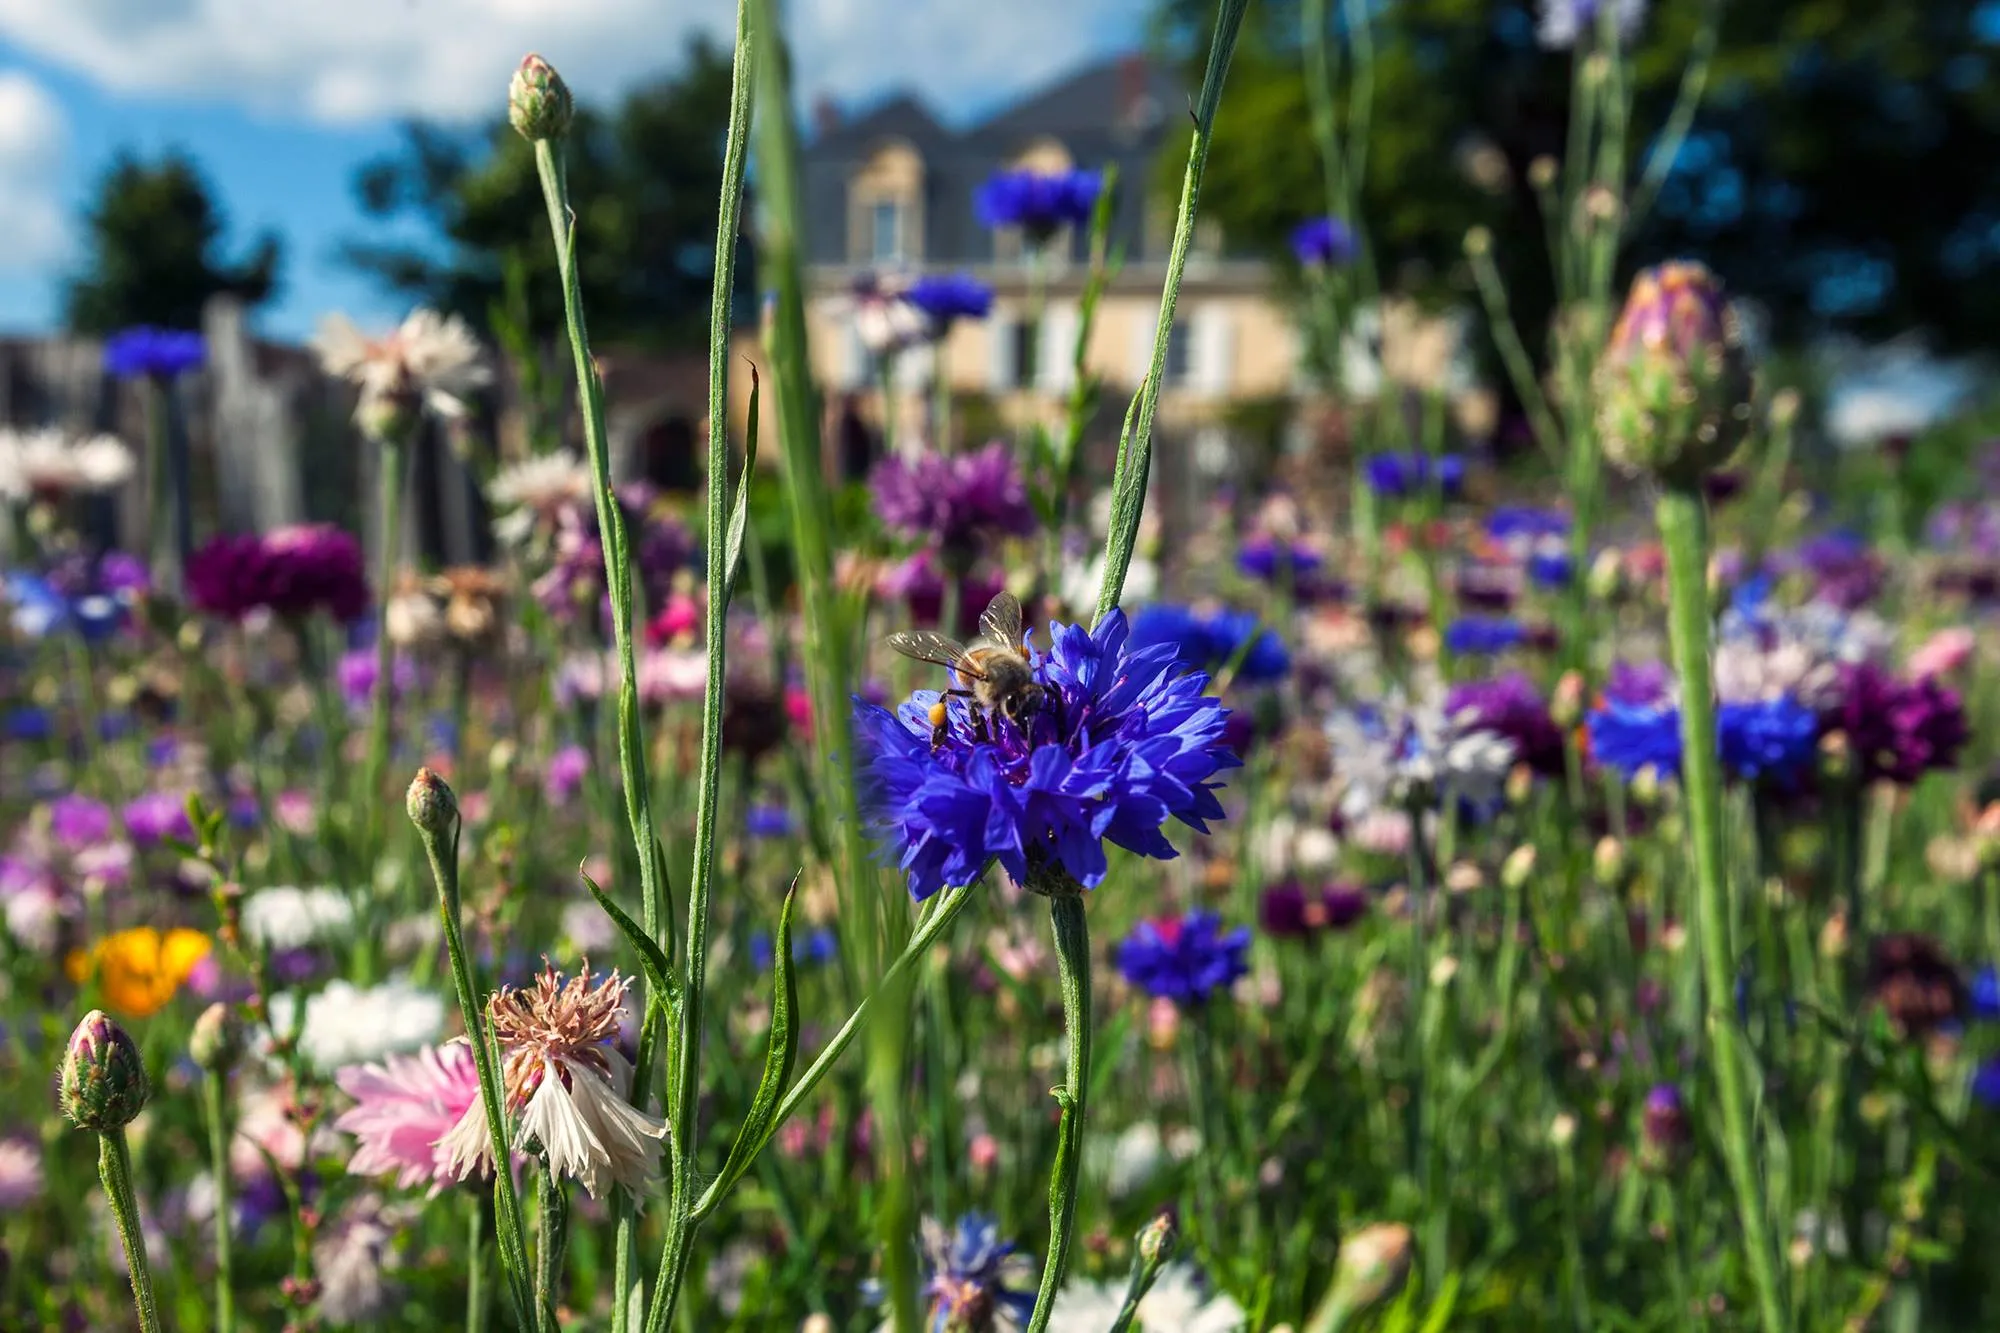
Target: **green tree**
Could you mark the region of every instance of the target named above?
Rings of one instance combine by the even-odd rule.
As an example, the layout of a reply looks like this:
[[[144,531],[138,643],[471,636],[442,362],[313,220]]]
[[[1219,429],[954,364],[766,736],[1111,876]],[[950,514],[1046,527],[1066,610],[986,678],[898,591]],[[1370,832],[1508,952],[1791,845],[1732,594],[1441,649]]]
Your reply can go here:
[[[579,106],[567,151],[571,195],[577,202],[579,267],[593,333],[601,340],[660,346],[699,346],[705,326],[730,79],[729,57],[698,38],[675,73],[629,94],[610,114]],[[365,165],[356,180],[363,210],[384,221],[415,218],[446,244],[361,240],[346,247],[350,260],[400,294],[488,326],[495,307],[516,305],[522,293],[532,328],[560,328],[563,316],[560,288],[530,146],[501,117],[470,137],[411,123],[399,153]],[[739,290],[754,291],[744,266],[739,265]],[[510,294],[509,268],[521,276]]]
[[[2000,86],[1989,76],[1999,46],[1983,0],[1804,0],[1786,4],[1720,4],[1721,34],[1706,95],[1671,174],[1625,251],[1630,264],[1681,254],[1700,256],[1771,311],[1780,336],[1831,326],[1872,335],[1923,325],[1949,345],[1989,342],[2000,332],[2000,174]],[[1466,228],[1487,225],[1525,327],[1539,327],[1550,293],[1543,217],[1528,176],[1536,157],[1562,158],[1569,124],[1570,52],[1544,50],[1536,39],[1541,0],[1357,0],[1375,15],[1375,93],[1363,211],[1385,285],[1432,287],[1453,281]],[[1299,0],[1268,0],[1232,71],[1202,200],[1238,247],[1281,253],[1290,225],[1325,206],[1305,95]],[[1654,4],[1630,59],[1635,98],[1631,164],[1635,179],[1672,105],[1706,5]],[[1213,0],[1161,0],[1160,28],[1167,46],[1193,63],[1204,46]],[[1331,0],[1336,45],[1352,60],[1340,15],[1358,6]],[[1506,172],[1473,180],[1472,162],[1505,163]]]
[[[77,332],[102,335],[137,323],[184,329],[198,327],[204,304],[217,293],[234,293],[253,306],[267,301],[276,289],[281,256],[280,240],[269,234],[260,235],[242,263],[230,264],[220,254],[226,223],[206,181],[188,157],[171,151],[152,164],[121,152],[106,172],[84,217],[88,258],[66,285],[66,323]]]

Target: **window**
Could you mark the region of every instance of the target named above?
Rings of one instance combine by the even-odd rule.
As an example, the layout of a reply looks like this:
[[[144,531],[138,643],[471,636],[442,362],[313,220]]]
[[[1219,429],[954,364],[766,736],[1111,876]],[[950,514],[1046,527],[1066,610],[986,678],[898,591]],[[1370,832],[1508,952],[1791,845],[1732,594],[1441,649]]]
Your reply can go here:
[[[1165,366],[1165,381],[1169,384],[1184,384],[1189,380],[1191,364],[1191,343],[1188,324],[1176,322],[1169,333]]]
[[[900,261],[904,256],[902,229],[902,208],[896,200],[878,200],[870,207],[871,239],[870,256],[877,263]]]
[[[1033,384],[1038,363],[1037,352],[1037,329],[1032,322],[1024,320],[1013,324],[1010,329],[1013,347],[1012,374],[1008,387],[1025,387]]]

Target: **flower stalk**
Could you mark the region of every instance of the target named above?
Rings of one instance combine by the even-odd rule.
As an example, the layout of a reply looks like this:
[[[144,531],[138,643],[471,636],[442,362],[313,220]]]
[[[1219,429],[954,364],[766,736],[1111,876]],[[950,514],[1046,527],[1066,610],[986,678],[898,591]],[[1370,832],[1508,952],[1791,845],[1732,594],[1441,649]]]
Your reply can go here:
[[[524,1221],[511,1169],[511,1145],[506,1121],[504,1094],[491,1041],[464,944],[460,919],[460,895],[457,866],[460,822],[454,795],[443,781],[426,768],[420,769],[409,790],[408,811],[420,834],[437,889],[442,925],[451,971],[480,1084],[480,1094],[493,1150],[497,1243],[511,1296],[521,1314],[536,1310],[534,1328],[553,1327],[552,1319],[545,1326],[540,1308],[531,1303]]]
[[[1092,1046],[1090,950],[1087,920],[1081,890],[1073,887],[1050,897],[1050,909],[1065,1025],[1065,1086],[1055,1091],[1061,1110],[1056,1153],[1049,1180],[1050,1241],[1037,1298],[1027,1333],[1046,1333],[1066,1268],[1076,1214],[1081,1145]]]
[[[140,1333],[160,1333],[161,1325],[145,1246],[136,1194],[131,1181],[132,1168],[124,1127],[120,1124],[100,1132],[100,1178],[107,1195],[126,1258]]]
[[[232,1210],[226,1092],[226,1070],[210,1068],[203,1073],[204,1102],[208,1131],[212,1178],[214,1182],[215,1250],[215,1285],[216,1301],[213,1326],[215,1333],[233,1333],[235,1322],[233,1285]]]
[[[377,852],[380,835],[381,784],[389,750],[394,688],[393,648],[388,630],[388,608],[397,569],[400,542],[404,449],[400,440],[385,438],[379,442],[378,512],[380,524],[380,547],[377,558],[376,668],[364,778],[363,806],[367,811],[365,836],[360,848],[364,871]]]
[[[1672,659],[1682,687],[1681,721],[1685,796],[1692,838],[1696,884],[1696,917],[1705,1019],[1722,1119],[1722,1144],[1743,1230],[1746,1258],[1756,1291],[1761,1325],[1767,1333],[1786,1333],[1790,1328],[1762,1176],[1756,1164],[1753,1116],[1745,1080],[1746,1053],[1732,1004],[1733,973],[1728,890],[1723,861],[1722,786],[1711,675],[1707,518],[1698,485],[1668,485],[1656,501],[1656,517],[1666,555]]]

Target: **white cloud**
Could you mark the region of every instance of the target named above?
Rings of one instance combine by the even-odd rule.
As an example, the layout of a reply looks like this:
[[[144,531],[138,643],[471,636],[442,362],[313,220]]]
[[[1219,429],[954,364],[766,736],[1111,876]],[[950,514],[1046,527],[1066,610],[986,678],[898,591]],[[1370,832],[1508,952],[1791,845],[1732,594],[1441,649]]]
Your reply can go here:
[[[605,96],[672,62],[691,31],[726,34],[734,9],[726,0],[164,0],[0,0],[0,38],[53,63],[76,70],[114,91],[241,103],[266,112],[340,124],[411,113],[446,119],[471,119],[499,111],[511,68],[530,50],[545,54],[585,98]],[[1143,0],[801,0],[791,7],[791,33],[802,92],[862,98],[906,83],[951,110],[985,105],[1074,65],[1097,49],[1111,19],[1136,36]]]
[[[68,137],[64,115],[53,97],[38,82],[18,71],[0,70],[0,238],[0,273],[36,272],[63,258],[68,238],[67,220],[59,196],[59,174]]]

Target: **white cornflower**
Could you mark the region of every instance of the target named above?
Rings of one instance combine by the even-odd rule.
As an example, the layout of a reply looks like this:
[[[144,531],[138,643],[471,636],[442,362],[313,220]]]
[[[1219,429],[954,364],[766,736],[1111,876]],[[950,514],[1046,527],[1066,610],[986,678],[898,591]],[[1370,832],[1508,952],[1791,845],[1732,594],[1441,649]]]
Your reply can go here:
[[[300,1049],[318,1069],[329,1070],[345,1065],[375,1061],[392,1052],[409,1050],[435,1041],[443,1029],[445,1014],[443,998],[401,979],[364,989],[344,980],[336,980],[306,999],[298,1040]],[[293,1029],[296,1010],[294,994],[282,993],[273,997],[270,1006],[275,1032],[288,1035]]]
[[[1448,717],[1439,701],[1412,702],[1395,692],[1380,705],[1335,712],[1325,725],[1337,774],[1345,781],[1340,808],[1349,819],[1357,820],[1378,809],[1404,807],[1417,799],[1428,805],[1448,800],[1462,800],[1478,806],[1498,800],[1516,756],[1516,744],[1498,733],[1474,727],[1469,718]]]
[[[241,922],[244,933],[251,943],[277,950],[299,948],[347,931],[353,923],[353,906],[345,894],[331,887],[304,889],[293,886],[274,886],[255,892],[242,905]]]
[[[488,499],[503,514],[494,522],[495,533],[502,541],[513,545],[525,540],[541,522],[552,524],[563,510],[591,503],[592,479],[587,463],[566,452],[558,452],[519,461],[501,469],[487,486]]]
[[[136,465],[132,452],[118,439],[105,435],[76,439],[55,428],[24,432],[0,429],[0,497],[17,500],[37,498],[53,501],[70,495],[108,491],[123,485],[134,476]]]
[[[566,982],[552,967],[545,967],[529,988],[504,988],[489,1004],[495,1038],[504,1053],[503,1080],[508,1111],[516,1116],[517,1144],[542,1154],[555,1175],[576,1178],[595,1200],[617,1184],[638,1198],[657,1177],[661,1141],[669,1133],[664,1121],[628,1103],[631,1069],[609,1043],[618,1035],[628,983],[615,973],[597,983],[586,969]],[[481,1103],[476,1099],[457,1126],[438,1143],[449,1171],[462,1174],[490,1162],[492,1150]]]
[[[1153,1286],[1139,1304],[1133,1333],[1240,1333],[1248,1320],[1242,1307],[1226,1294],[1205,1295],[1194,1269],[1184,1263],[1170,1263],[1159,1272]],[[1124,1286],[1079,1280],[1065,1285],[1056,1297],[1049,1333],[1098,1333],[1111,1326],[1124,1305]]]
[[[1620,44],[1629,44],[1636,36],[1645,16],[1647,0],[1542,0],[1537,39],[1545,49],[1560,50],[1572,48],[1584,32],[1596,30],[1602,11],[1608,8],[1611,22]]]
[[[1095,609],[1104,574],[1104,556],[1100,551],[1086,559],[1074,559],[1066,563],[1061,574],[1060,586],[1064,603],[1079,615],[1087,615]],[[1159,567],[1154,561],[1142,555],[1135,554],[1128,567],[1120,601],[1127,608],[1151,601],[1157,595],[1160,579]]]
[[[335,1328],[380,1320],[389,1310],[395,1292],[384,1274],[400,1266],[393,1243],[396,1232],[410,1221],[408,1208],[387,1208],[379,1197],[370,1193],[353,1200],[313,1244],[313,1265],[321,1284],[317,1312],[321,1319]]]
[[[460,318],[421,308],[412,312],[395,331],[378,338],[367,338],[344,314],[328,315],[311,342],[326,373],[354,382],[362,390],[357,419],[368,421],[387,404],[420,405],[447,419],[464,415],[466,396],[490,381],[490,372],[482,363],[482,350],[469,328]]]
[[[1894,644],[1893,632],[1879,616],[1867,611],[1849,613],[1818,601],[1794,609],[1779,609],[1768,603],[1728,609],[1721,618],[1719,641],[1713,657],[1716,697],[1723,702],[1758,702],[1789,696],[1812,709],[1834,703],[1840,688],[1840,669],[1843,665],[1886,660]]]
[[[1158,1125],[1150,1120],[1137,1122],[1118,1134],[1108,1147],[1107,1190],[1113,1199],[1129,1197],[1146,1187],[1156,1175],[1165,1155],[1163,1139]]]
[[[852,316],[856,335],[867,350],[876,357],[898,352],[928,340],[932,334],[931,322],[922,310],[910,302],[877,289],[856,292],[853,299]]]

